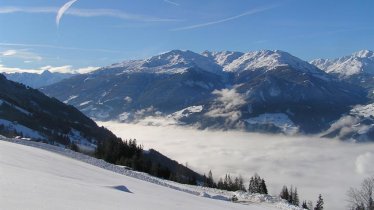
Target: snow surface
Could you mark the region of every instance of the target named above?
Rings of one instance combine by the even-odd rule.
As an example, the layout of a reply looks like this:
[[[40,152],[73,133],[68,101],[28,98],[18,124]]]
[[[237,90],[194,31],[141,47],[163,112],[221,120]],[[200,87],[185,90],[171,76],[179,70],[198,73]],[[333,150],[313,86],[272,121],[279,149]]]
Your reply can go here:
[[[167,116],[168,118],[172,118],[173,119],[178,120],[184,117],[187,117],[194,113],[199,113],[203,110],[203,106],[201,105],[197,105],[199,106],[191,106],[181,110],[173,113]]]
[[[364,117],[366,118],[370,117],[374,118],[374,103],[366,105],[359,105],[355,107],[351,110],[351,114],[358,116]]]
[[[275,126],[281,129],[285,134],[292,135],[297,133],[299,129],[289,118],[287,114],[281,113],[266,113],[260,115],[256,117],[250,118],[245,121],[248,123],[254,125],[258,124],[263,125],[270,124]]]
[[[6,104],[16,109],[20,112],[26,115],[32,115],[31,113],[24,109],[20,107],[8,102],[9,101],[5,101],[1,99],[0,100],[0,105],[5,104]]]
[[[290,66],[301,70],[302,71],[311,73],[316,74],[321,74],[320,70],[306,62],[298,58],[293,56],[289,53],[278,50],[263,50],[259,51],[255,51],[246,53],[225,67],[224,70],[230,72],[239,72],[247,70],[254,70],[262,68],[266,68],[268,70],[273,70],[280,66]]]
[[[352,55],[346,56],[340,58],[334,59],[316,59],[310,62],[314,65],[328,73],[332,73],[337,74],[343,77],[349,77],[356,74],[365,73],[374,74],[374,52],[367,50],[363,50],[353,53]]]
[[[217,64],[223,67],[227,66],[235,60],[242,56],[245,53],[239,52],[226,51],[218,52],[212,52],[206,51],[202,53],[202,55],[215,60]]]
[[[67,104],[68,103],[72,100],[78,97],[78,95],[75,95],[71,96],[66,100],[63,102]]]
[[[4,119],[0,119],[0,125],[4,125],[5,127],[5,129],[15,131],[19,133],[22,133],[24,137],[28,138],[41,139],[45,139],[45,137],[40,134],[38,132],[27,127],[22,125],[15,122],[12,122]]]
[[[109,68],[121,68],[124,73],[130,73],[141,72],[148,73],[171,74],[178,74],[186,72],[189,68],[193,67],[197,67],[206,71],[218,74],[222,74],[222,67],[218,65],[210,59],[206,59],[206,57],[197,53],[191,51],[173,50],[144,60],[127,61],[109,66]]]
[[[200,187],[184,185],[152,177],[146,174],[133,171],[78,153],[58,147],[41,143],[4,138],[0,137],[4,141],[0,141],[0,167],[1,171],[0,188],[0,208],[5,209],[114,209],[188,209],[215,210],[226,209],[269,210],[273,209],[296,210],[301,208],[294,207],[275,197],[260,195],[250,195],[237,192],[235,193]],[[239,200],[245,204],[234,203],[227,200],[234,194],[238,196]]]

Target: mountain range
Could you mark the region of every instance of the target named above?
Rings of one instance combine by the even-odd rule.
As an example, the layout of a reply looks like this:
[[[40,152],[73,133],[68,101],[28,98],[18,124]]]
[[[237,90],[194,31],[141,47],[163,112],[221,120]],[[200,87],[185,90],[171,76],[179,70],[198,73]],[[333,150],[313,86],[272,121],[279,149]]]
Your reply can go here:
[[[320,59],[308,62],[281,50],[263,50],[244,53],[227,51],[219,52],[206,51],[200,54],[190,51],[175,50],[145,59],[125,61],[108,66],[87,74],[78,75],[39,89],[47,94],[74,106],[95,120],[119,120],[125,122],[134,122],[145,121],[150,124],[156,124],[165,121],[169,123],[194,126],[199,128],[234,129],[243,129],[249,131],[294,134],[318,134],[329,131],[326,136],[348,138],[336,130],[332,131],[332,125],[345,116],[350,115],[356,105],[366,105],[372,102],[370,90],[372,85],[370,78],[373,59],[372,51],[361,51],[340,59],[330,60]],[[348,136],[358,140],[374,140],[366,131],[358,138],[356,134]],[[338,73],[339,63],[344,63],[344,68],[361,66],[362,70],[342,70]],[[347,77],[346,72],[357,72]],[[360,82],[356,82],[357,78],[361,78]],[[347,62],[356,63],[351,65]]]
[[[73,76],[75,74],[65,73],[51,72],[47,70],[46,70],[41,73],[42,74],[34,73],[21,72],[17,73],[8,73],[4,74],[7,78],[7,79],[24,84],[33,88],[38,88],[56,83],[62,80]]]

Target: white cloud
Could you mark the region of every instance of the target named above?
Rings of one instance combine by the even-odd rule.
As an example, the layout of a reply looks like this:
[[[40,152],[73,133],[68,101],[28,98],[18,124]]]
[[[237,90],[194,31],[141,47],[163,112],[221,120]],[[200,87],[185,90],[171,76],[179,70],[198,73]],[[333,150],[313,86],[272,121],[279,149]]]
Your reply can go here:
[[[111,50],[105,49],[85,48],[69,47],[52,45],[38,44],[33,44],[15,43],[6,43],[2,42],[4,43],[0,43],[0,46],[4,46],[23,47],[28,47],[45,48],[60,49],[64,50],[68,50],[87,51],[96,51],[103,52],[116,53],[120,53],[120,51]]]
[[[239,108],[246,103],[245,100],[244,96],[243,96],[238,93],[237,93],[235,88],[231,89],[213,90],[213,94],[217,95],[217,98],[210,109],[205,115],[213,118],[222,117],[227,118],[226,123],[229,124],[235,123],[241,116],[241,112],[240,112]]]
[[[326,209],[345,209],[346,192],[351,187],[358,186],[366,176],[361,172],[373,173],[373,158],[374,144],[358,144],[330,139],[321,139],[309,137],[295,137],[263,135],[236,131],[221,131],[195,130],[190,128],[173,126],[160,126],[160,127],[129,124],[121,124],[112,122],[100,123],[125,139],[134,138],[147,148],[153,148],[182,163],[187,163],[193,169],[201,173],[206,173],[211,169],[215,178],[227,173],[243,175],[247,179],[256,172],[265,178],[271,194],[278,195],[283,185],[297,185],[300,198],[315,201],[320,192],[325,200]]]
[[[275,8],[277,6],[270,6],[268,7],[256,8],[240,14],[230,17],[214,21],[197,24],[183,27],[172,29],[172,31],[190,30],[191,29],[200,28],[212,25],[223,23],[229,21],[230,21],[246,16],[253,15],[259,13]]]
[[[4,57],[11,58],[16,58],[26,60],[40,61],[43,59],[42,56],[39,55],[33,52],[27,51],[29,50],[21,49],[18,50],[14,49],[11,49],[0,52],[0,57],[6,58]]]
[[[59,26],[60,21],[64,14],[77,0],[70,0],[70,1],[64,4],[58,11],[56,17],[56,25]]]
[[[0,73],[23,73],[21,72],[34,73],[40,74],[44,71],[47,70],[51,72],[66,73],[82,74],[91,72],[96,70],[100,67],[90,67],[74,68],[70,65],[60,66],[46,66],[34,69],[23,68],[11,67],[7,67],[2,64],[0,64]]]
[[[356,159],[355,166],[356,164],[356,172],[360,174],[369,176],[374,174],[374,166],[373,168],[374,160],[374,154],[371,152],[366,152],[365,154],[359,155]]]
[[[70,65],[66,65],[64,66],[45,66],[40,68],[41,71],[47,70],[51,72],[66,73],[72,73],[77,74],[75,73],[81,74],[88,73],[98,69],[100,67],[90,67],[74,68]]]
[[[30,69],[23,68],[11,67],[7,67],[2,64],[0,64],[0,73],[19,73],[23,72],[36,73],[41,73],[41,71],[40,70]]]

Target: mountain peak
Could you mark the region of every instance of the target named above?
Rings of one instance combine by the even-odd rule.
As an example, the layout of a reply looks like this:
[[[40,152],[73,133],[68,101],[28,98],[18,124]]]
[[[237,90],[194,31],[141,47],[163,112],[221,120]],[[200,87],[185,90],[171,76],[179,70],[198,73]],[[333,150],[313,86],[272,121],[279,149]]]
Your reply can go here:
[[[44,70],[42,73],[42,75],[51,75],[52,73],[52,72],[48,70]]]
[[[363,50],[353,53],[353,56],[361,58],[374,58],[374,52],[369,50]]]
[[[369,50],[361,50],[350,55],[339,58],[333,59],[316,59],[310,62],[314,65],[328,73],[333,73],[345,78],[363,73],[368,74],[374,74],[374,52]]]
[[[300,70],[305,72],[316,73],[320,74],[322,72],[318,68],[286,52],[279,50],[261,50],[255,51],[248,52],[244,54],[229,65],[225,66],[225,71],[234,72],[239,72],[249,70],[254,70],[264,68],[268,70],[273,70],[280,66],[289,66]]]
[[[234,51],[204,51],[201,55],[214,60],[217,64],[223,67],[231,63],[235,60],[242,56],[245,53]]]

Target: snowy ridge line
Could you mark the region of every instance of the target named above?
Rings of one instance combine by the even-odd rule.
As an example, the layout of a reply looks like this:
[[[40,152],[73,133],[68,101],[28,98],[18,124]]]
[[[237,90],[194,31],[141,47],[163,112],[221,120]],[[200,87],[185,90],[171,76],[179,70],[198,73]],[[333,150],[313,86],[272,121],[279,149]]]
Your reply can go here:
[[[0,135],[0,140],[41,149],[56,153],[60,155],[74,159],[97,167],[130,177],[169,188],[194,195],[217,200],[230,201],[234,194],[238,199],[238,203],[245,205],[256,203],[260,204],[261,203],[283,210],[302,210],[302,208],[291,205],[281,198],[269,195],[253,194],[238,191],[234,192],[205,187],[181,184],[151,176],[142,172],[138,172],[126,169],[120,166],[115,165],[93,157],[64,148],[44,143],[25,140],[7,138]]]

